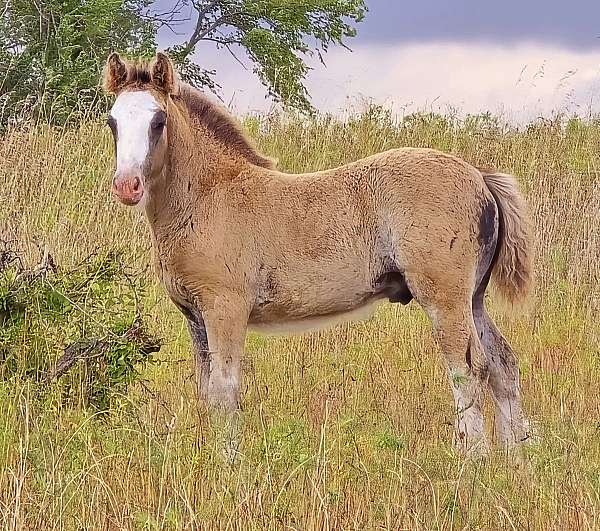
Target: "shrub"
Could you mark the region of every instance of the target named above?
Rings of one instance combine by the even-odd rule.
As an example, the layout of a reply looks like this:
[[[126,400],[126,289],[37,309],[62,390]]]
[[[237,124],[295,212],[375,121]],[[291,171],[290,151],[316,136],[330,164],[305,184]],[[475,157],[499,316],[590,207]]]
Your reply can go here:
[[[79,402],[103,410],[109,407],[116,396],[126,392],[128,387],[139,375],[139,370],[152,360],[152,354],[160,349],[160,344],[145,327],[140,301],[144,295],[144,286],[139,276],[126,269],[120,256],[112,252],[91,256],[72,270],[64,271],[57,267],[50,255],[45,251],[39,264],[29,270],[24,266],[22,257],[6,242],[0,245],[0,380],[28,378],[43,385],[59,379],[61,392],[66,401]]]

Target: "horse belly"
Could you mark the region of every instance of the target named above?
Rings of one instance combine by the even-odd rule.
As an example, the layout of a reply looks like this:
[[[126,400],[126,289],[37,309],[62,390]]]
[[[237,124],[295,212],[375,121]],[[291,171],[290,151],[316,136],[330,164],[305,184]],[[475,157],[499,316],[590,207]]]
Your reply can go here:
[[[249,321],[249,328],[266,333],[292,333],[318,330],[331,327],[344,322],[369,319],[380,302],[391,298],[396,293],[389,289],[390,286],[379,279],[371,280],[370,274],[355,274],[345,271],[336,275],[322,276],[319,280],[301,275],[288,275],[284,278],[266,275],[267,282],[262,283]]]
[[[278,319],[266,320],[256,320],[251,318],[249,325],[249,329],[259,332],[269,334],[289,334],[311,332],[326,329],[347,322],[367,320],[372,317],[378,305],[384,299],[378,298],[374,298],[356,307],[346,311],[288,319],[284,316]]]

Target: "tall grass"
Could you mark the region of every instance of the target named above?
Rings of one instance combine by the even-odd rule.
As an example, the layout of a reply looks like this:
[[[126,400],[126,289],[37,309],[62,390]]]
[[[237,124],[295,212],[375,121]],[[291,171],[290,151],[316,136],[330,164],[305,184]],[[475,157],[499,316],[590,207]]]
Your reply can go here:
[[[119,406],[100,418],[84,408],[67,407],[53,394],[41,396],[34,383],[18,378],[0,382],[0,527],[12,529],[600,529],[600,222],[600,125],[592,121],[540,121],[517,131],[486,115],[460,121],[452,117],[421,114],[397,121],[378,107],[342,122],[327,116],[309,122],[279,116],[248,118],[246,124],[264,152],[279,159],[280,168],[294,172],[323,169],[390,148],[405,145],[435,147],[457,154],[476,165],[517,174],[529,201],[537,241],[535,293],[525,310],[493,308],[500,325],[520,355],[525,407],[537,425],[542,439],[527,449],[524,460],[516,461],[499,452],[482,461],[467,461],[451,449],[453,407],[445,373],[423,312],[417,307],[383,306],[373,320],[307,336],[286,338],[249,337],[244,362],[244,423],[240,462],[230,467],[221,457],[219,438],[196,405],[188,338],[182,321],[146,268],[147,280],[153,287],[146,303],[167,343],[161,361]],[[150,264],[148,233],[140,213],[117,206],[108,193],[113,158],[111,140],[101,124],[87,123],[76,129],[63,130],[40,127],[10,132],[0,140],[0,236],[17,239],[33,255],[36,242],[48,244],[60,263],[73,265],[98,248],[123,251],[135,265]]]

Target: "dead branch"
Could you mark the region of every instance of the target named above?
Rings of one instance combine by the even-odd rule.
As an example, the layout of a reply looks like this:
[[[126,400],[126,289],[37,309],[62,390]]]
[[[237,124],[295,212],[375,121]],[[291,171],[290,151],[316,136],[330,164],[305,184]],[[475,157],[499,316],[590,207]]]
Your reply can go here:
[[[100,338],[94,338],[75,342],[65,348],[64,353],[49,370],[46,377],[47,382],[51,382],[59,378],[64,374],[77,362],[81,360],[88,361],[92,359],[104,356],[110,344],[108,336]],[[140,319],[136,318],[130,327],[121,335],[121,339],[129,341],[139,341],[141,344],[140,352],[145,355],[155,353],[160,351],[161,345],[158,340],[149,336],[143,328]]]

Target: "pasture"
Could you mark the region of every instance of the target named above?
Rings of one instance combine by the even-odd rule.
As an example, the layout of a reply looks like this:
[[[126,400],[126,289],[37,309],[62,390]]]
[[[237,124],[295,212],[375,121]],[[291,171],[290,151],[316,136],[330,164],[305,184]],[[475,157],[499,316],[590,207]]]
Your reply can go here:
[[[157,284],[150,266],[150,240],[142,213],[119,206],[109,194],[114,151],[107,127],[94,121],[66,130],[42,126],[7,132],[0,140],[0,237],[16,241],[29,261],[37,260],[36,242],[47,244],[58,264],[69,269],[96,252],[119,251],[145,286],[143,308],[153,330],[165,340],[162,350],[123,396],[106,412],[61,400],[60,394],[19,372],[0,380],[0,526],[4,529],[391,529],[596,529],[600,527],[600,125],[595,120],[541,121],[515,130],[488,116],[466,118],[420,114],[398,121],[377,107],[342,121],[327,116],[306,120],[283,116],[251,116],[244,121],[262,152],[278,159],[280,168],[295,172],[325,169],[397,146],[433,147],[455,153],[475,165],[516,174],[529,203],[537,246],[535,292],[523,308],[508,308],[490,301],[494,317],[519,355],[525,408],[540,436],[517,460],[498,451],[483,459],[467,460],[452,449],[453,409],[447,377],[425,314],[415,306],[383,305],[372,321],[344,325],[327,332],[285,338],[252,335],[247,339],[243,387],[243,425],[240,461],[231,466],[220,456],[220,434],[213,430],[196,402],[190,346],[185,322]],[[62,352],[49,345],[46,356],[54,361]]]

